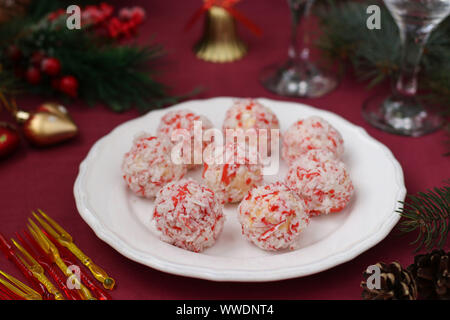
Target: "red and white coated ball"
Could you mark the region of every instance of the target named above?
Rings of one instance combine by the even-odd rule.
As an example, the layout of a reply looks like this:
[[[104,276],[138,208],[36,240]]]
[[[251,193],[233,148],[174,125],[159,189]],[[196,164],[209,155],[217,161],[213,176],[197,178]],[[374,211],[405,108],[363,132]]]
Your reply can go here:
[[[321,117],[315,116],[311,116],[311,117],[298,121],[291,125],[283,135],[282,156],[284,160],[290,163],[300,156],[311,150],[320,149],[328,150],[338,158],[344,153],[344,144],[342,136],[334,127]]]
[[[145,133],[138,136],[134,139],[133,144],[130,151],[125,154],[122,165],[123,178],[132,192],[140,196],[147,198],[151,198],[155,197],[158,191],[167,183],[181,179],[187,171],[186,166],[173,163],[171,159],[171,151],[172,145],[167,139],[156,137]]]
[[[153,216],[153,221],[157,232],[160,236],[161,240],[187,250],[196,252],[200,252],[213,245],[222,231],[225,218],[222,211],[222,206],[212,190],[191,179],[184,179],[179,181],[170,183],[161,189],[156,198]]]
[[[184,129],[191,139],[190,149],[191,147],[191,158],[185,164],[189,164],[188,168],[190,169],[195,167],[193,154],[194,150],[195,124],[197,121],[203,132],[213,127],[212,123],[206,116],[200,115],[186,109],[169,111],[162,117],[157,130],[157,135],[160,136],[166,137],[174,143],[178,142],[171,139],[175,138],[180,139],[172,136],[177,129]],[[196,137],[200,143],[197,143],[205,148],[208,142],[203,142],[203,136]],[[200,153],[203,150],[199,150]]]
[[[259,136],[261,128],[267,130],[267,150],[271,151],[271,129],[279,129],[279,121],[275,114],[267,107],[255,100],[251,99],[242,99],[240,100],[236,100],[231,108],[227,110],[223,126],[223,131],[226,135],[226,129],[243,129],[244,131],[250,129],[255,129]]]
[[[238,210],[238,219],[242,227],[242,233],[253,243],[260,248],[273,251],[287,248],[294,249],[298,247],[300,234],[306,228],[309,223],[309,217],[305,209],[302,199],[295,194],[288,186],[281,182],[277,182],[265,186],[261,186],[251,190],[240,204]]]
[[[354,186],[343,162],[327,155],[324,151],[313,150],[302,156],[291,164],[285,180],[285,183],[301,197],[305,200],[306,207],[310,215],[315,215],[326,214],[341,211],[349,202],[354,192]]]
[[[237,143],[227,143],[220,154],[209,164],[205,161],[202,178],[206,185],[213,190],[223,203],[234,203],[242,200],[249,190],[261,184],[263,179],[262,172],[262,164],[259,160],[257,151],[255,150],[253,158],[246,150],[245,145]]]

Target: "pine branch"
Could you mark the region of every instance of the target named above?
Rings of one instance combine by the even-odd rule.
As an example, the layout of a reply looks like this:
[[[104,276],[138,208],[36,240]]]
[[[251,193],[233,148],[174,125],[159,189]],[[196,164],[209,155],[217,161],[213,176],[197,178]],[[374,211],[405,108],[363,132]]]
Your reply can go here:
[[[449,228],[450,220],[450,179],[445,186],[424,192],[420,192],[415,195],[409,195],[406,202],[402,202],[403,208],[397,211],[405,220],[400,223],[400,230],[404,233],[419,231],[416,240],[410,244],[417,244],[416,252],[424,247],[428,250],[434,247],[442,248],[446,243],[450,227]]]
[[[369,5],[374,4],[373,1],[343,1],[329,0],[316,10],[322,28],[323,34],[317,43],[331,59],[343,62],[348,61],[358,77],[362,80],[369,81],[371,85],[376,84],[397,73],[399,69],[400,59],[400,45],[398,29],[391,15],[382,3],[378,1],[381,11],[381,29],[369,30],[366,26],[367,15],[366,10]],[[424,51],[423,57],[421,61],[422,70],[419,84],[421,88],[431,92],[436,100],[450,113],[450,64],[448,64],[450,57],[450,18],[446,18],[432,33]]]
[[[162,47],[158,45],[141,46],[133,45],[120,45],[116,42],[100,37],[94,33],[83,30],[69,30],[65,28],[52,27],[45,23],[31,25],[27,30],[28,31],[14,42],[21,50],[23,57],[31,57],[34,52],[40,51],[59,60],[62,66],[61,74],[71,75],[79,80],[79,97],[90,105],[100,102],[104,103],[114,111],[119,112],[126,110],[134,106],[143,112],[177,102],[184,97],[171,95],[167,86],[158,81],[155,77],[155,72],[151,68],[151,62],[161,57],[164,53]],[[37,85],[31,85],[22,79],[21,84],[26,91],[42,95],[62,95],[51,84],[52,79],[44,74],[42,81]],[[21,63],[24,70],[28,65],[28,59],[24,58]],[[8,59],[3,59],[7,68]]]

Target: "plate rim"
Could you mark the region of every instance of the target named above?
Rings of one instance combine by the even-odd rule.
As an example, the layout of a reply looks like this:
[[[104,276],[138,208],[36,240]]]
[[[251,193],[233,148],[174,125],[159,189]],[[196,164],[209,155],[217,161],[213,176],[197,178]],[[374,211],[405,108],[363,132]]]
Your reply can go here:
[[[300,105],[304,108],[311,109],[320,113],[339,118],[347,125],[358,131],[365,138],[371,141],[381,148],[388,160],[392,163],[395,173],[395,180],[397,189],[396,198],[396,203],[391,213],[382,224],[380,228],[352,247],[342,252],[330,255],[326,258],[302,267],[300,271],[297,267],[283,267],[269,272],[241,270],[214,270],[200,266],[195,266],[169,262],[131,247],[112,231],[105,226],[90,209],[86,201],[87,197],[83,190],[82,185],[88,170],[88,164],[96,155],[109,136],[121,127],[143,118],[148,117],[153,113],[166,112],[174,108],[179,108],[188,103],[205,102],[221,99],[240,99],[237,97],[223,96],[205,99],[195,99],[182,102],[163,109],[152,110],[141,116],[124,122],[117,126],[94,143],[84,160],[80,163],[79,172],[75,181],[73,190],[77,209],[82,218],[100,239],[124,256],[131,260],[161,271],[177,275],[216,281],[255,282],[275,281],[306,276],[324,271],[352,260],[356,257],[382,241],[390,232],[400,219],[400,215],[396,212],[406,195],[403,171],[398,161],[388,147],[368,134],[365,129],[352,123],[341,116],[328,110],[319,109],[303,103],[288,101],[269,99],[262,97],[253,99],[261,101],[269,101]]]

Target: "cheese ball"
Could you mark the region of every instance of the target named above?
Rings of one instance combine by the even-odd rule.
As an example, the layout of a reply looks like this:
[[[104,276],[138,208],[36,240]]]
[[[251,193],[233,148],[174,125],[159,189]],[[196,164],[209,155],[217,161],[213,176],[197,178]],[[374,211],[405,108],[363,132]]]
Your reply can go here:
[[[208,129],[213,128],[211,121],[206,117],[202,115],[199,115],[191,111],[186,109],[181,110],[169,111],[162,117],[157,130],[157,135],[172,140],[172,135],[176,129],[186,129],[191,138],[191,157],[187,164],[189,169],[197,168],[195,167],[193,154],[194,152],[194,123],[199,120],[203,132]],[[200,139],[203,149],[209,143],[202,140],[203,136],[197,138]],[[175,143],[178,141],[173,141],[171,142]]]
[[[225,218],[222,211],[222,206],[212,190],[191,179],[185,179],[168,184],[160,190],[156,198],[153,216],[152,219],[157,232],[162,240],[168,243],[184,249],[196,252],[201,252],[206,248],[212,246],[222,231]]]
[[[308,211],[310,215],[315,215],[326,214],[341,211],[349,202],[354,192],[354,188],[350,177],[343,162],[332,157],[327,157],[326,153],[319,156],[322,151],[312,151],[300,157],[290,165],[285,181],[288,186],[304,199]]]
[[[243,129],[244,131],[250,129],[255,129],[257,134],[259,134],[259,130],[263,129],[267,129],[267,149],[270,153],[271,147],[271,129],[279,129],[279,121],[275,114],[268,108],[257,101],[252,99],[242,99],[234,102],[233,106],[227,110],[223,126],[223,131],[225,135],[227,129]]]
[[[282,154],[283,159],[289,163],[291,163],[300,156],[311,150],[318,149],[328,150],[338,158],[343,154],[344,150],[343,139],[339,132],[325,120],[323,118],[316,116],[311,116],[311,117],[298,121],[291,125],[283,135]]]
[[[262,172],[262,164],[256,155],[252,160],[249,153],[246,153],[245,145],[237,143],[227,143],[223,149],[223,152],[219,155],[219,159],[209,164],[205,161],[202,178],[206,185],[214,191],[222,203],[234,203],[242,200],[249,190],[261,184],[263,179]]]
[[[288,186],[281,182],[278,182],[263,186],[252,189],[240,204],[238,210],[238,219],[241,224],[243,235],[254,244],[262,249],[273,251],[280,250],[286,248],[294,249],[298,247],[299,236],[309,223],[309,217],[305,210],[304,204],[301,198],[296,195]]]
[[[125,154],[122,165],[123,178],[131,191],[140,196],[147,198],[151,198],[155,197],[160,188],[169,182],[181,179],[185,174],[187,170],[185,166],[174,164],[171,160],[171,143],[166,139],[156,137],[145,133],[138,136],[134,139],[133,144],[129,152]]]

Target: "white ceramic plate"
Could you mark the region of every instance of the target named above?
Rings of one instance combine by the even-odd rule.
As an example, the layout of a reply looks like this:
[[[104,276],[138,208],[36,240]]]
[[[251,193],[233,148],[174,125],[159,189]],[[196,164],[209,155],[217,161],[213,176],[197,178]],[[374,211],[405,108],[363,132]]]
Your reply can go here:
[[[121,164],[124,153],[128,151],[135,135],[143,131],[155,133],[161,116],[169,110],[186,108],[209,117],[216,127],[220,128],[226,111],[231,105],[234,98],[216,98],[207,100],[196,100],[185,102],[164,110],[157,110],[121,125],[96,143],[80,166],[80,170],[74,186],[74,191],[77,207],[82,217],[100,238],[126,257],[156,269],[174,274],[218,281],[270,281],[310,275],[333,267],[350,260],[381,241],[391,230],[400,218],[395,212],[405,195],[402,169],[388,148],[368,135],[365,130],[350,123],[337,115],[302,104],[262,99],[258,100],[273,110],[279,118],[282,132],[296,120],[316,114],[327,120],[341,132],[345,142],[345,151],[343,160],[347,165],[355,187],[355,195],[349,205],[342,212],[314,218],[302,235],[300,248],[294,251],[286,251],[275,253],[263,251],[250,243],[241,235],[240,226],[236,218],[236,205],[227,205],[224,209],[227,219],[223,232],[214,246],[201,253],[195,253],[164,243],[148,230],[154,201],[140,198],[128,191],[122,179]],[[283,178],[287,168],[282,162],[279,174],[265,177],[266,182]]]

